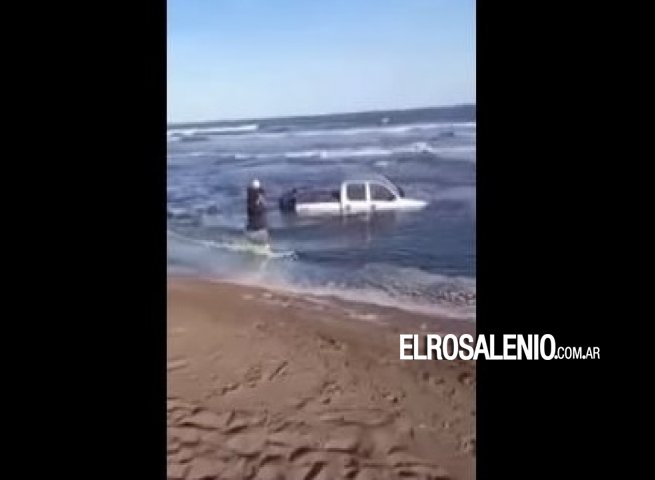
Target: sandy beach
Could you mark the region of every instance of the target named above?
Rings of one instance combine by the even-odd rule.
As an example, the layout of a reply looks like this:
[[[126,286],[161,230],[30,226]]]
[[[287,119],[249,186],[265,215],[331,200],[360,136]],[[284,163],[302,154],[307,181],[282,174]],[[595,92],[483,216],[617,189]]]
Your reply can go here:
[[[462,479],[475,477],[475,362],[451,361],[399,361],[399,333],[474,333],[474,323],[435,318],[388,308],[345,302],[325,297],[304,297],[275,291],[182,278],[168,278],[168,398],[168,479],[336,479],[445,478]]]

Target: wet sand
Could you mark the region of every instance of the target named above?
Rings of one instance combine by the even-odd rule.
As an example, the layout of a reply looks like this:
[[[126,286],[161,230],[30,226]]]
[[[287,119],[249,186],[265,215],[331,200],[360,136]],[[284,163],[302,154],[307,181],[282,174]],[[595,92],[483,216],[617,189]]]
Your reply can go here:
[[[475,478],[475,363],[459,361],[399,361],[399,333],[474,333],[474,323],[449,321],[389,308],[345,302],[330,298],[306,297],[261,289],[182,278],[168,278],[168,479],[333,479],[448,478]]]

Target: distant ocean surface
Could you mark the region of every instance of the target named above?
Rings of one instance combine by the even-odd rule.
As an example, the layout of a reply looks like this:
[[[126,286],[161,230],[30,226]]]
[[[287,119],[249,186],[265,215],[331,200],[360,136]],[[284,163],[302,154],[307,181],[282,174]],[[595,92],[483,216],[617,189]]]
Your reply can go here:
[[[475,320],[476,292],[476,106],[463,106],[240,121],[174,124],[168,126],[167,192],[168,214],[168,272],[194,275],[387,305],[464,319]],[[429,206],[421,212],[380,213],[369,216],[301,219],[279,213],[276,199],[288,189],[300,186],[337,187],[344,176],[383,174],[402,187],[407,197],[430,201]],[[253,178],[259,179],[266,192],[272,253],[251,247],[244,237],[246,187]]]

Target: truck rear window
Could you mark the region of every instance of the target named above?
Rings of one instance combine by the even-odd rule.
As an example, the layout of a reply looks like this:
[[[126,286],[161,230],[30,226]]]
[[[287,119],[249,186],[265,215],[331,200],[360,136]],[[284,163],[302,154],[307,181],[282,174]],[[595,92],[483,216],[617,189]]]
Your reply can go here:
[[[361,200],[363,201],[366,200],[365,184],[348,184],[346,189],[347,195],[348,200]]]

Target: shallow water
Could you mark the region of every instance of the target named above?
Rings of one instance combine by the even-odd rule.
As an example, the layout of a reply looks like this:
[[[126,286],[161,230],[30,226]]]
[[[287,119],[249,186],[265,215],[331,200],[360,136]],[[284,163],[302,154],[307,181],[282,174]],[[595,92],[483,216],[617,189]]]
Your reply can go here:
[[[474,107],[448,108],[228,122],[168,126],[168,263],[170,272],[195,273],[216,278],[360,300],[464,318],[475,318],[475,219],[476,124]],[[281,214],[277,209],[277,197],[292,187],[309,186],[337,188],[343,176],[384,174],[402,187],[407,197],[430,201],[429,206],[421,212],[389,213],[355,217],[303,218]],[[267,219],[272,240],[270,249],[250,245],[244,237],[245,216],[245,186],[257,177],[265,187],[269,209]]]

